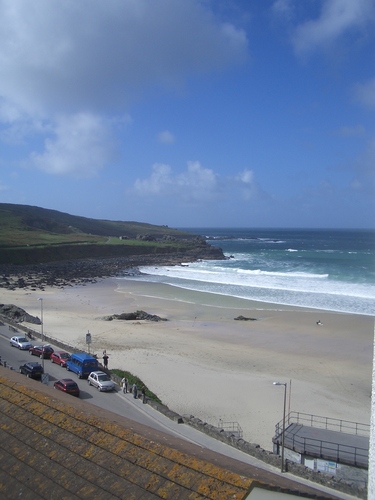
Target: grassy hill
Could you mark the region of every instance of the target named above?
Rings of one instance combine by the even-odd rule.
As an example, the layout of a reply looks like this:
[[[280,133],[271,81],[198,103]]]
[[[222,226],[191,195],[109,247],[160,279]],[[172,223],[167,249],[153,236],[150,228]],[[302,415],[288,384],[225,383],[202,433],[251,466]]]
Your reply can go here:
[[[172,236],[176,238],[191,238],[195,235],[162,226],[158,226],[144,223],[102,220],[87,218],[33,206],[9,204],[0,203],[0,248],[7,248],[21,246],[59,243],[79,243],[84,242],[97,243],[111,236],[116,237],[124,236],[130,239],[135,239],[139,236],[147,234],[157,239],[167,236]]]
[[[196,235],[162,226],[158,226],[145,223],[102,220],[87,218],[33,206],[0,203],[0,263],[25,264],[87,258],[108,258],[116,256],[139,255],[162,253],[183,252],[202,245],[203,241],[198,241]]]

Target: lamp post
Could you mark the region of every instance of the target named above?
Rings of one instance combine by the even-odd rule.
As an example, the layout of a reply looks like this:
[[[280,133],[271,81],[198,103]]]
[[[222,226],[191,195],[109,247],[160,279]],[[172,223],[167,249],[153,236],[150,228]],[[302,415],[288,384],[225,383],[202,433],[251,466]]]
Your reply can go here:
[[[38,299],[41,303],[41,334],[42,352],[42,361],[43,373],[44,371],[44,355],[43,342],[44,338],[43,325],[43,300],[42,298],[38,298]]]
[[[42,298],[38,298],[38,301],[41,301],[41,342],[43,343],[44,338],[42,337],[44,337],[43,332],[43,300]]]
[[[282,445],[281,464],[281,473],[285,472],[284,471],[284,454],[285,434],[285,429],[286,409],[286,399],[287,383],[273,382],[273,385],[282,386],[284,386],[284,397],[283,416],[283,420],[282,441]]]

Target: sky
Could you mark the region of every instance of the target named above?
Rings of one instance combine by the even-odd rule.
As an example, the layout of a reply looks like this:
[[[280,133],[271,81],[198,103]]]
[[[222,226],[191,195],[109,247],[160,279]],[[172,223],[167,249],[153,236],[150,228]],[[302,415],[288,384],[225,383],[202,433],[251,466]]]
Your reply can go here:
[[[145,222],[176,227],[248,227],[375,228],[375,0],[63,0],[0,0],[0,202],[39,206],[89,218]]]

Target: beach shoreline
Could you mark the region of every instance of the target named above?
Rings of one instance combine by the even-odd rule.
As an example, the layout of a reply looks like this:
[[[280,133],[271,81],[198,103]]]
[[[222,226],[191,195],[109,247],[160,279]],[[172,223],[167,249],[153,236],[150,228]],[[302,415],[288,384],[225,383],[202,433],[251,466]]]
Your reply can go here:
[[[288,410],[367,424],[370,420],[371,387],[374,317],[315,310],[304,308],[269,304],[202,292],[191,291],[163,284],[145,282],[122,278],[107,278],[94,283],[59,288],[3,290],[1,302],[21,307],[34,316],[40,316],[42,297],[44,332],[47,336],[85,350],[86,333],[90,332],[92,339],[91,350],[100,358],[105,349],[109,355],[109,368],[125,369],[138,376],[173,411],[194,416],[213,425],[218,425],[219,421],[238,423],[243,430],[244,439],[271,451],[275,425],[282,418],[283,390],[273,385],[274,380],[288,384]],[[104,316],[142,310],[169,320],[160,322],[138,321],[103,321]],[[239,321],[233,319],[241,315],[253,320]]]

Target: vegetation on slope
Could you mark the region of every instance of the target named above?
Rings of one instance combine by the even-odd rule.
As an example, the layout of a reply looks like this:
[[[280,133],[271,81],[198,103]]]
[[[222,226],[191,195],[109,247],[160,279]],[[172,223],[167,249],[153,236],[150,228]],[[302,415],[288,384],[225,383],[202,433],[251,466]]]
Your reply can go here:
[[[138,377],[130,372],[118,369],[114,369],[110,371],[121,379],[126,377],[128,380],[128,389],[129,393],[134,383],[137,385],[137,389],[140,394],[143,387],[146,389],[145,390],[146,397],[155,401],[160,404],[162,404],[162,402],[157,395],[152,392]]]
[[[57,211],[32,206],[7,204],[0,204],[0,248],[9,248],[13,247],[50,244],[99,243],[108,242],[108,237],[126,237],[130,239],[135,239],[140,235],[149,235],[157,239],[167,236],[172,236],[176,238],[194,238],[192,234],[162,226],[158,226],[145,223],[102,220],[92,219],[68,214]]]
[[[196,239],[196,235],[162,226],[158,226],[146,223],[100,220],[87,218],[33,206],[8,204],[0,204],[0,263],[13,264],[27,264],[89,258],[108,258],[132,255],[163,254],[185,252],[197,248],[203,248],[205,243]]]

